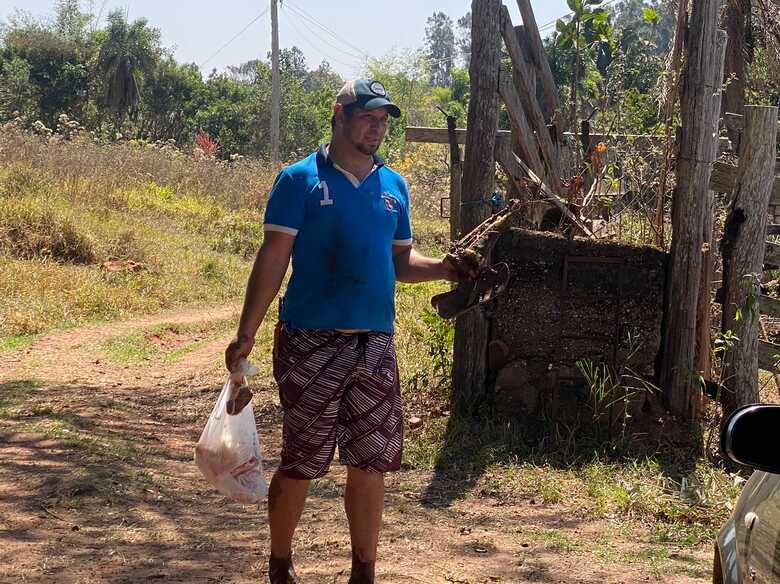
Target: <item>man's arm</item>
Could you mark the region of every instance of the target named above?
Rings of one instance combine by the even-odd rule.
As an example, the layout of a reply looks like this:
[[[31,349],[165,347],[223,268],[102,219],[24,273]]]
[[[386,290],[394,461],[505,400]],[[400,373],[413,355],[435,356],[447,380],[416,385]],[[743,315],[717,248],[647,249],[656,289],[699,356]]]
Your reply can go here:
[[[393,258],[397,280],[406,283],[416,283],[437,280],[445,280],[457,283],[461,278],[452,263],[445,258],[438,259],[425,256],[417,252],[411,245],[405,246],[393,245]]]
[[[256,333],[264,318],[270,305],[278,293],[288,267],[294,242],[296,236],[274,231],[267,231],[264,235],[264,240],[257,254],[248,282],[237,334],[235,338],[229,345],[225,353],[225,362],[229,371],[236,370],[239,359],[248,357],[253,347]]]

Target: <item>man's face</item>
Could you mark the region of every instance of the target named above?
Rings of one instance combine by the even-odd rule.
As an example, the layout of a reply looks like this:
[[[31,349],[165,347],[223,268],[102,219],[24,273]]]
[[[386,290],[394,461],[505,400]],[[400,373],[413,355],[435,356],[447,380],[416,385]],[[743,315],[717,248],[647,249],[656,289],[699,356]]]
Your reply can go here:
[[[347,117],[342,111],[340,117],[342,121],[342,129],[344,137],[359,151],[366,155],[372,155],[377,151],[385,136],[388,125],[389,113],[385,107],[372,110],[367,110],[360,108],[355,109],[351,117]]]

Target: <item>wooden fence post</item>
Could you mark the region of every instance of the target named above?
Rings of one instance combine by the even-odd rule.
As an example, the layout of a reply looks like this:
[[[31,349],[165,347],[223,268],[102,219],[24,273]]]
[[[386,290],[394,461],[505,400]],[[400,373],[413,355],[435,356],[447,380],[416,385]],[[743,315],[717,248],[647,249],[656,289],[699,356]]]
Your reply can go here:
[[[495,144],[498,125],[498,91],[501,45],[500,14],[501,0],[472,0],[472,46],[470,70],[471,97],[469,105],[462,185],[462,203],[460,215],[460,228],[462,233],[467,233],[488,217],[489,210],[488,200],[493,191],[495,182]],[[490,325],[479,310],[473,310],[456,319],[453,364],[453,399],[454,411],[463,416],[470,415],[485,396],[487,369],[487,348]]]
[[[706,379],[710,379],[712,366],[711,359],[711,295],[713,278],[715,238],[714,231],[715,193],[710,187],[704,190],[703,227],[702,266],[696,324],[697,330],[696,354],[694,366],[696,371],[700,371]],[[716,49],[716,60],[722,55],[721,61],[725,63],[725,52],[727,44],[726,33],[720,29],[718,33]],[[718,136],[719,116],[715,116],[712,120],[711,132],[714,136]],[[719,112],[723,95],[720,86],[714,97]]]
[[[757,281],[748,275],[762,273],[766,245],[765,236],[768,219],[768,208],[774,180],[775,156],[776,152],[774,134],[777,122],[778,107],[746,106],[745,111],[745,125],[737,182],[721,245],[724,263],[723,282],[723,332],[730,330],[740,339],[727,353],[724,362],[724,389],[722,397],[725,412],[729,413],[739,406],[759,402],[758,381],[758,344],[759,314]],[[750,310],[746,310],[746,302],[751,294],[755,304]],[[741,318],[737,321],[736,314],[741,307]]]
[[[701,404],[701,389],[695,369],[696,323],[702,266],[704,218],[711,169],[717,153],[717,136],[713,134],[714,121],[719,115],[719,90],[722,83],[723,51],[718,52],[719,40],[718,18],[720,6],[720,0],[700,0],[693,4],[688,44],[688,56],[683,74],[681,105],[682,132],[678,165],[678,182],[673,201],[672,216],[673,233],[668,281],[665,329],[660,380],[667,406],[679,420],[692,422],[697,433]]]
[[[457,141],[456,128],[456,118],[448,114],[447,121],[448,136],[450,149],[450,239],[455,242],[460,236],[461,183],[462,177],[462,168],[460,148]]]

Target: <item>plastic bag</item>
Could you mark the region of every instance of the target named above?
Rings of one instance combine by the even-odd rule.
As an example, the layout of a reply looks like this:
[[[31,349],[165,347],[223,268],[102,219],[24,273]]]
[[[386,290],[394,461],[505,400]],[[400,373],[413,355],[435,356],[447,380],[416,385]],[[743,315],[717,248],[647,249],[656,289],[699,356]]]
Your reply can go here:
[[[244,385],[244,377],[256,374],[258,369],[242,359],[239,370],[228,378],[210,415],[205,427],[195,448],[195,462],[206,479],[210,483],[222,494],[235,501],[245,503],[257,503],[267,495],[267,485],[263,473],[261,451],[251,401],[237,415],[228,415],[227,404],[235,392]]]

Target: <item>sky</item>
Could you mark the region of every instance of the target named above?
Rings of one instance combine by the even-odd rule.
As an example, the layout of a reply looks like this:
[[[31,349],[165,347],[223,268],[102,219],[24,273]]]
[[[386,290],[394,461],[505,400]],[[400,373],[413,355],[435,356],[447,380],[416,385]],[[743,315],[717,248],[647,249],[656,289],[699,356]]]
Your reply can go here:
[[[371,8],[354,8],[365,4],[352,0],[283,0],[279,10],[280,32],[280,48],[297,46],[304,52],[309,67],[314,68],[325,58],[332,68],[346,78],[359,75],[367,58],[386,56],[395,51],[420,47],[424,44],[426,19],[435,11],[446,12],[455,22],[470,9],[471,0],[439,0],[435,2],[420,0],[395,0],[371,3]],[[115,8],[124,8],[131,20],[143,17],[162,32],[162,44],[172,50],[177,61],[198,64],[205,73],[266,56],[271,44],[269,0],[83,0],[82,5],[89,12],[103,15]],[[18,9],[46,18],[51,16],[56,0],[0,0],[0,22],[4,21]],[[537,22],[541,27],[568,13],[566,0],[532,0]],[[506,0],[515,25],[521,23],[516,1]],[[553,27],[548,27],[542,34],[549,34]]]

